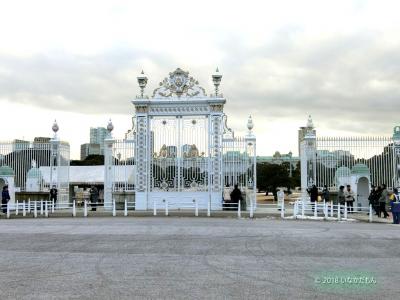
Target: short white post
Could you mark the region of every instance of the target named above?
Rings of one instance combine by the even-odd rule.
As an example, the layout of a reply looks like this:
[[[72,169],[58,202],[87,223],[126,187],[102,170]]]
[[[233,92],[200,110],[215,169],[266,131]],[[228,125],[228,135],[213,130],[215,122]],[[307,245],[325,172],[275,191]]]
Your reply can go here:
[[[84,217],[87,217],[88,213],[87,206],[87,202],[85,198],[84,203]]]
[[[211,203],[209,199],[207,206],[207,216],[210,217],[211,213]]]
[[[303,199],[301,204],[302,206],[302,218],[304,218],[305,212],[304,201]]]
[[[124,209],[124,216],[128,216],[128,209],[127,204],[127,200],[125,197],[125,202],[124,206],[125,204]]]
[[[114,198],[112,204],[113,202],[113,209],[112,214],[115,218],[116,214],[116,203]]]
[[[43,215],[43,200],[41,200],[40,203],[40,215]]]
[[[72,216],[75,217],[76,217],[76,201],[74,198],[72,205]]]
[[[54,199],[53,198],[52,203],[51,213],[54,213],[55,207]]]
[[[334,214],[333,211],[333,201],[331,201],[330,204],[330,215],[332,218]]]
[[[15,215],[18,215],[19,211],[19,202],[17,199],[16,204]]]
[[[48,217],[48,201],[45,201],[45,217]]]
[[[28,199],[28,213],[32,212],[31,211],[31,202],[29,197]]]
[[[314,217],[317,218],[318,214],[318,204],[316,200],[314,203]]]
[[[372,205],[370,205],[369,208],[369,222],[371,223],[373,220],[373,214]]]
[[[34,218],[37,218],[37,201],[34,201]]]
[[[285,213],[284,212],[285,208],[284,207],[284,199],[282,199],[281,204],[281,218],[284,218]]]
[[[324,218],[327,219],[328,215],[328,206],[324,200]]]
[[[156,202],[154,199],[153,204],[153,216],[156,216],[157,215],[157,211]]]
[[[296,200],[293,206],[293,219],[297,218],[296,217],[296,210],[297,202]]]
[[[254,201],[250,200],[250,218],[253,218],[254,216],[254,209],[253,202]]]
[[[165,203],[165,215],[168,216],[169,215],[168,206],[168,201],[164,199]]]
[[[198,203],[194,198],[193,200],[195,203],[195,216],[198,216]]]
[[[241,204],[240,200],[238,201],[237,214],[238,218],[242,217],[241,216]]]
[[[344,215],[344,219],[347,219],[347,202],[345,202],[345,208]]]
[[[23,216],[26,216],[26,205],[25,207],[26,204],[24,199],[23,204]]]
[[[7,203],[7,219],[11,218],[10,217],[10,205],[8,201]]]
[[[341,206],[339,202],[338,204],[337,215],[338,221],[342,220],[341,219]]]

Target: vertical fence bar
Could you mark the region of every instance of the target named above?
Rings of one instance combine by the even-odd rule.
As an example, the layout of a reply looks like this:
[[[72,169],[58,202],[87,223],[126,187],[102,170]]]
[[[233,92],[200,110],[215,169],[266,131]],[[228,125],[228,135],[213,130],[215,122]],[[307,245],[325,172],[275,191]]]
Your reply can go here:
[[[8,201],[7,203],[7,219],[11,218],[10,217],[10,205]]]
[[[17,199],[16,204],[15,215],[18,215],[19,211],[19,202]]]
[[[318,204],[316,200],[314,203],[314,217],[317,218],[318,216]]]
[[[128,216],[128,205],[127,200],[125,197],[124,210],[124,216]]]
[[[37,218],[37,201],[34,201],[34,218]]]
[[[72,214],[74,218],[76,215],[76,201],[74,198],[72,205]]]
[[[24,199],[23,204],[23,216],[26,216],[26,203]]]
[[[156,216],[157,215],[157,211],[156,202],[154,199],[153,204],[153,216]]]
[[[163,200],[165,201],[165,215],[168,216],[169,215],[168,206],[168,201],[167,200]]]
[[[87,203],[86,199],[84,199],[84,217],[87,217],[88,214]]]
[[[54,199],[52,201],[51,213],[54,213],[54,208],[55,210],[54,205],[55,207]]]
[[[341,219],[341,206],[339,201],[338,205],[337,216],[338,221],[342,220]]]
[[[330,216],[333,217],[333,201],[330,202],[330,207],[331,211],[330,212]]]
[[[372,223],[373,219],[373,214],[372,205],[370,205],[369,208],[369,222]]]
[[[346,220],[347,218],[347,207],[348,209],[347,204],[347,200],[345,203],[344,217]]]
[[[28,213],[31,213],[31,201],[29,197],[28,200]]]
[[[116,203],[114,198],[112,204],[113,205],[112,210],[112,214],[115,218],[116,214]]]
[[[198,203],[194,198],[193,200],[195,203],[195,216],[198,216]]]
[[[43,200],[40,200],[40,215],[43,215]]]
[[[285,211],[284,213],[285,207],[284,203],[284,199],[283,197],[281,204],[281,218],[283,219],[285,215]]]
[[[250,218],[253,218],[254,216],[254,209],[253,200],[251,200],[250,203]]]
[[[45,201],[45,217],[48,217],[48,201]]]
[[[209,199],[207,202],[207,216],[210,217],[211,215],[211,203]]]
[[[241,216],[241,204],[240,200],[238,201],[237,214],[238,218],[242,217]]]

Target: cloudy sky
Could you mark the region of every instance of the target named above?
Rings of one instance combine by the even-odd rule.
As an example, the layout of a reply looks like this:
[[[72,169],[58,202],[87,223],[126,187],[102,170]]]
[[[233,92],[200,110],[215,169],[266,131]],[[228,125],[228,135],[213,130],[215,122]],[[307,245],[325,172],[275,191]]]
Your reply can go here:
[[[276,150],[297,152],[297,128],[305,124],[308,114],[312,114],[319,135],[366,135],[370,134],[391,135],[393,125],[400,124],[400,1],[369,1],[334,0],[298,1],[217,1],[213,0],[123,1],[55,1],[37,1],[0,0],[0,93],[1,121],[0,140],[50,135],[52,122],[56,117],[60,126],[60,136],[71,143],[73,157],[79,157],[79,145],[89,140],[89,126],[105,126],[109,117],[113,120],[116,138],[131,127],[131,115],[135,112],[130,102],[139,92],[135,77],[143,68],[149,78],[148,93],[171,71],[178,67],[188,70],[208,92],[212,90],[211,74],[218,65],[224,76],[220,88],[227,100],[226,111],[230,125],[238,133],[244,133],[248,115],[253,115],[259,155],[270,155]]]

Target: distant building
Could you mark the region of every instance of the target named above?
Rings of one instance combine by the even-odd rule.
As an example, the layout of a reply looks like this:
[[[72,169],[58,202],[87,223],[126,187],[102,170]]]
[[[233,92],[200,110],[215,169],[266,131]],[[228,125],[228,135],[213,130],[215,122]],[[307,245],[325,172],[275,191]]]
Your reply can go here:
[[[98,128],[91,127],[90,130],[90,144],[96,144],[100,145],[100,154],[104,155],[104,139],[106,138],[107,134],[107,129],[103,127],[96,127]]]
[[[294,157],[290,151],[288,154],[282,154],[278,151],[276,151],[273,156],[257,156],[257,163],[265,163],[276,164],[280,165],[285,162],[289,163],[291,164],[293,169],[296,169],[297,165],[300,160],[299,157]]]
[[[100,144],[95,144],[87,143],[81,145],[81,150],[80,159],[83,160],[88,156],[91,155],[100,155],[101,153],[101,149]]]
[[[23,149],[29,148],[30,142],[28,141],[16,139],[14,139],[12,143],[12,150],[13,152],[18,151],[25,150]]]

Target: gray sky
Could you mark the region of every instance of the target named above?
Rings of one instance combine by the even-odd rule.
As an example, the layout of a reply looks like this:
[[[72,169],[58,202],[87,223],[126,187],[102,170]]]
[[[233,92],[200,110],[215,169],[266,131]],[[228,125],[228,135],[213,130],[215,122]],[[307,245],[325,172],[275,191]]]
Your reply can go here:
[[[224,76],[220,88],[227,100],[226,111],[230,125],[238,133],[244,132],[248,115],[253,115],[259,155],[270,155],[276,150],[297,152],[297,128],[305,124],[308,114],[312,114],[319,135],[366,135],[370,134],[391,135],[393,125],[399,124],[400,68],[400,34],[399,1],[237,1],[185,1],[181,0],[157,1],[0,1],[0,103],[2,108],[0,140],[51,135],[51,124],[56,117],[59,122],[61,137],[71,143],[73,157],[79,157],[79,144],[89,141],[89,126],[105,126],[109,117],[113,119],[116,137],[121,136],[130,126],[134,107],[129,103],[139,91],[135,78],[143,68],[150,79],[147,90],[149,94],[168,73],[178,67],[188,70],[209,93],[212,89],[211,74],[218,65]]]

